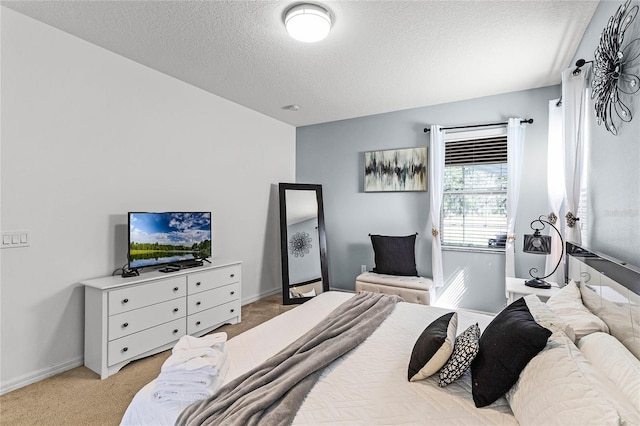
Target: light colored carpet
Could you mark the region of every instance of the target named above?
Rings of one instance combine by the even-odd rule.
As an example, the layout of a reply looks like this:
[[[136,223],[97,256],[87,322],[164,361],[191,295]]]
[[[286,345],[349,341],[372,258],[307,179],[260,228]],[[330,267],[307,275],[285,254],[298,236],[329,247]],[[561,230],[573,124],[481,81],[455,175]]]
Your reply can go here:
[[[0,396],[0,423],[8,425],[118,425],[129,403],[137,391],[158,375],[162,364],[170,356],[170,351],[167,351],[130,363],[117,373],[104,380],[100,380],[97,374],[82,366]],[[242,307],[242,323],[223,326],[214,331],[226,331],[231,338],[270,319],[298,305],[283,306],[281,294],[277,294]]]

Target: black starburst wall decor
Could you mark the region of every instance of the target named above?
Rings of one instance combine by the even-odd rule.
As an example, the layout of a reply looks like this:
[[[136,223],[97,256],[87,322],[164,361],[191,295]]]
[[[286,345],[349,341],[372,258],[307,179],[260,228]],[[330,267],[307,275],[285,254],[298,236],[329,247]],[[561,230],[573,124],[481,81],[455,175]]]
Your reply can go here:
[[[592,93],[597,121],[599,125],[604,123],[605,129],[617,136],[620,122],[630,122],[632,118],[632,111],[626,103],[629,95],[636,94],[640,89],[640,80],[638,76],[640,65],[640,37],[633,31],[638,29],[633,24],[639,9],[638,5],[629,8],[630,0],[619,7],[617,11],[609,20],[601,35],[599,44],[595,52],[593,68]],[[633,39],[627,42],[629,38]]]
[[[298,232],[293,235],[289,241],[289,249],[290,253],[296,257],[304,257],[305,254],[309,254],[312,240],[308,233],[304,232]]]

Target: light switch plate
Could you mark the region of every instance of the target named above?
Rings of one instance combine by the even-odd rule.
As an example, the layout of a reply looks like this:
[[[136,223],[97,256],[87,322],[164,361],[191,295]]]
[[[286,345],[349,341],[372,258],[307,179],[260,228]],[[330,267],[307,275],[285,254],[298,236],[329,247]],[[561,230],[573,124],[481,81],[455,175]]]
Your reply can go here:
[[[2,231],[2,243],[1,248],[3,249],[10,248],[29,247],[31,242],[30,230],[16,230],[14,231]]]

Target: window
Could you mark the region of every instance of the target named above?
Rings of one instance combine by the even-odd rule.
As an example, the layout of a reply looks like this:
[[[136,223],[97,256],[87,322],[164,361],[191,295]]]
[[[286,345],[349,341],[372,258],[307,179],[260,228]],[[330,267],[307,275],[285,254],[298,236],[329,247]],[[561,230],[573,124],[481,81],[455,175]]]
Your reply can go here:
[[[445,163],[442,217],[440,234],[443,246],[450,247],[505,249],[507,226],[506,204],[507,188],[507,141],[506,134],[495,135],[496,132],[505,133],[504,129],[494,129],[494,136],[482,139],[456,136],[447,139],[445,147]]]

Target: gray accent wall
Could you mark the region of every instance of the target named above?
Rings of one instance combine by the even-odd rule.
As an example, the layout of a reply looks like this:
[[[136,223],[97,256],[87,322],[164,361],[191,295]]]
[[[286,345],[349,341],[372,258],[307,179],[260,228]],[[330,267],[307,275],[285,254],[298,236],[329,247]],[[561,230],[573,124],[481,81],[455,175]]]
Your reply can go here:
[[[634,116],[631,122],[619,126],[619,134],[614,136],[596,123],[592,102],[589,106],[589,139],[586,165],[588,171],[587,212],[589,217],[581,219],[581,226],[588,226],[588,238],[586,242],[593,250],[610,255],[640,267],[640,93],[636,93],[628,104]],[[576,53],[573,63],[578,59],[592,60],[602,32],[609,19],[624,2],[601,1]],[[636,17],[634,24],[635,37],[627,37],[627,42],[640,34],[640,17]],[[640,72],[639,60],[636,60],[635,73]],[[636,0],[631,5],[639,4]]]
[[[522,234],[530,232],[529,223],[540,215],[548,213],[546,193],[546,167],[548,116],[548,101],[560,97],[560,85],[543,88],[401,111],[297,128],[296,135],[296,182],[322,184],[323,188],[330,285],[334,288],[354,290],[355,278],[360,272],[361,265],[372,268],[375,260],[368,234],[407,235],[418,232],[416,247],[417,268],[420,275],[431,276],[431,224],[429,220],[429,192],[363,193],[364,155],[365,151],[428,146],[428,134],[422,130],[430,124],[450,126],[498,122],[504,122],[510,117],[534,118],[534,124],[527,125],[524,158],[524,167],[516,227],[516,276],[526,276],[530,267],[544,268],[544,257],[521,253]],[[498,311],[506,302],[505,292],[504,253],[445,251],[443,257],[446,286],[438,292],[441,302],[451,306],[494,312]]]

